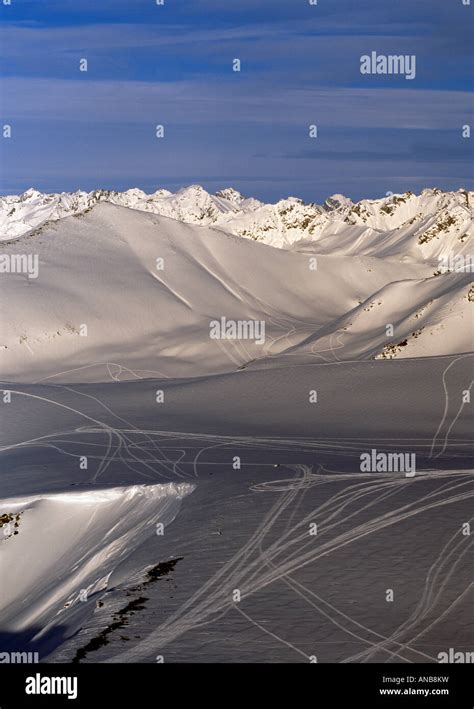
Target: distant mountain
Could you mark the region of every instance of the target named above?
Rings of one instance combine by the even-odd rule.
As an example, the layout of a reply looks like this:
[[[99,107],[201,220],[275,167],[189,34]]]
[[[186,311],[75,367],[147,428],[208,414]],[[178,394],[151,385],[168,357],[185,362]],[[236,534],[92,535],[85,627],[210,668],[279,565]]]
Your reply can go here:
[[[152,194],[147,194],[139,189],[131,189],[124,192],[101,190],[90,192],[79,191],[72,193],[43,194],[33,189],[29,189],[21,195],[0,197],[0,234],[2,238],[13,238],[23,234],[49,221],[54,221],[69,216],[85,212],[99,202],[106,202],[179,220],[186,223],[206,225],[225,223],[236,215],[250,212],[262,206],[262,202],[252,199],[246,199],[238,191],[228,188],[214,195],[209,194],[200,185],[193,185],[180,190],[175,194],[163,189],[158,190]]]
[[[69,210],[74,216],[50,222],[15,239],[0,243],[0,255],[5,261],[20,254],[38,258],[38,276],[31,278],[25,272],[1,272],[2,317],[0,363],[4,378],[13,381],[100,381],[157,377],[185,377],[223,373],[244,369],[382,358],[430,356],[466,352],[472,349],[471,327],[474,298],[471,273],[441,273],[435,276],[436,262],[423,256],[447,248],[468,249],[467,232],[463,221],[438,228],[444,208],[464,218],[463,193],[406,198],[406,202],[361,203],[357,211],[339,197],[326,207],[314,208],[295,201],[295,211],[321,209],[320,219],[332,224],[327,233],[292,244],[291,249],[277,249],[227,232],[221,225],[199,226],[146,211],[138,211],[87,195],[62,195],[49,201],[30,192],[18,205],[39,204],[52,215]],[[163,194],[149,205],[166,204],[196,217],[199,200],[221,210],[221,218],[240,213],[229,209],[229,195],[211,197],[195,187],[172,196]],[[210,323],[223,318],[236,322],[265,323],[265,341],[237,337],[214,339],[210,334]],[[374,220],[376,208],[380,219],[395,219],[395,214],[384,214],[383,205],[405,212],[397,216],[402,225],[383,231],[346,220]],[[425,243],[419,244],[419,223],[404,224],[411,201],[415,210],[437,203],[439,211],[423,218]],[[275,216],[283,205],[252,206],[255,219],[262,210]],[[144,205],[143,193],[120,194],[121,199]],[[245,199],[231,195],[234,209]]]
[[[409,259],[435,262],[441,258],[466,252],[466,241],[472,233],[473,193],[461,189],[456,192],[445,192],[435,189],[425,189],[419,196],[410,192],[395,194],[376,200],[365,200],[355,203],[341,195],[333,195],[322,205],[308,204],[293,196],[273,204],[265,204],[253,198],[246,198],[230,187],[212,195],[196,184],[172,193],[162,188],[150,195],[136,188],[121,192],[102,190],[87,192],[44,194],[32,189],[20,195],[0,197],[0,238],[8,240],[30,232],[47,222],[85,212],[101,201],[171,218],[186,223],[215,227],[236,235],[282,248],[301,248],[317,243],[317,253],[373,255],[388,257],[404,256]]]

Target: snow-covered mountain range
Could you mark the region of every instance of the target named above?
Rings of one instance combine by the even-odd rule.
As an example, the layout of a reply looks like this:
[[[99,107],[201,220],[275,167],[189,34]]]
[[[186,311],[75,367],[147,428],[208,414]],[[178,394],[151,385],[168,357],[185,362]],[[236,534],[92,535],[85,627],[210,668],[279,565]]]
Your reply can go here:
[[[332,195],[323,205],[309,204],[298,198],[290,197],[273,204],[265,204],[254,198],[246,198],[230,187],[212,195],[198,185],[192,185],[174,193],[161,189],[150,195],[136,188],[121,192],[102,190],[83,192],[46,194],[30,189],[21,195],[0,197],[0,239],[11,239],[29,232],[45,223],[85,212],[98,203],[105,202],[171,218],[190,224],[218,227],[230,233],[278,247],[287,248],[299,241],[318,241],[320,253],[356,253],[368,255],[389,256],[396,254],[424,260],[459,252],[472,229],[473,193],[461,189],[456,192],[443,192],[437,189],[425,189],[419,196],[410,192],[395,194],[376,200],[365,200],[355,203],[341,195]]]
[[[10,380],[37,381],[45,377],[99,381],[140,377],[187,377],[274,366],[382,358],[446,355],[471,351],[474,296],[470,250],[472,193],[426,190],[419,196],[409,194],[355,204],[342,197],[332,197],[322,208],[292,199],[266,206],[228,190],[213,196],[193,186],[174,195],[163,193],[149,197],[140,192],[45,195],[29,192],[19,198],[9,197],[11,230],[30,227],[24,234],[1,242],[0,254],[7,267],[19,254],[37,261],[37,273],[2,272],[0,283],[2,302],[2,334],[0,356],[3,371]],[[265,343],[256,338],[216,339],[210,336],[210,323],[222,319],[265,324]],[[247,238],[242,238],[242,224],[247,223]]]

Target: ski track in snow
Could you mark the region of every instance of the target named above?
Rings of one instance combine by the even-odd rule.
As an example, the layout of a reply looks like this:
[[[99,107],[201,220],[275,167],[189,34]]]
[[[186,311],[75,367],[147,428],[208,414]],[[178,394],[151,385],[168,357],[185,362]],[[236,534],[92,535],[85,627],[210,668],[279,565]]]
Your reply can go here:
[[[455,504],[472,497],[472,471],[424,471],[409,479],[400,474],[344,473],[321,467],[315,472],[305,464],[283,465],[294,473],[292,477],[259,483],[250,488],[255,493],[280,494],[265,518],[241,549],[183,605],[144,640],[128,651],[108,659],[112,662],[143,660],[193,628],[210,625],[229,612],[237,612],[256,628],[310,661],[309,655],[292,640],[281,637],[251,617],[250,599],[255,594],[281,580],[293,591],[299,602],[303,602],[367,647],[364,651],[348,657],[343,661],[367,661],[384,656],[386,661],[435,661],[434,657],[414,647],[415,641],[450,613],[453,607],[464,599],[470,588],[463,588],[448,607],[443,608],[443,591],[472,543],[459,532],[452,536],[439,553],[428,574],[415,611],[387,638],[336,607],[293,578],[298,570],[383,529],[439,507]],[[71,386],[56,384],[58,391],[67,391],[91,401],[116,420],[117,425],[112,425],[77,408],[52,399],[9,387],[11,394],[35,399],[71,412],[84,419],[85,423],[57,436],[51,434],[0,447],[1,452],[33,446],[47,446],[66,456],[80,457],[66,448],[79,442],[97,451],[87,457],[97,462],[97,469],[89,480],[94,486],[116,459],[132,472],[146,478],[149,484],[172,479],[192,480],[199,477],[200,459],[205,452],[220,447],[235,449],[248,447],[270,450],[316,451],[320,448],[333,453],[361,451],[368,445],[364,438],[324,440],[220,436],[156,430],[140,428],[116,413],[99,398]],[[450,434],[463,408],[462,404],[441,440],[441,450],[435,451],[449,408],[449,391],[445,378],[456,363],[469,355],[461,355],[450,362],[442,372],[441,381],[445,396],[445,406],[438,428],[431,441],[416,441],[415,446],[430,448],[430,457],[440,457],[448,446],[456,447],[457,439],[450,440]],[[346,487],[297,520],[300,502],[310,488],[347,481]],[[425,494],[420,494],[410,503],[397,505],[397,495],[409,485],[412,494],[428,480],[436,481],[437,489]],[[287,512],[291,513],[283,533],[269,540],[278,522]],[[394,504],[388,513],[378,514],[375,509],[379,503],[391,499]],[[308,537],[308,525],[318,519],[317,541]],[[232,589],[240,589],[242,606],[232,601]],[[368,521],[359,524],[357,517],[373,509],[373,514]],[[189,446],[195,449],[194,457],[188,461]],[[187,447],[172,445],[178,441],[187,440]],[[349,522],[351,527],[342,531],[337,528]],[[439,612],[436,620],[430,619],[434,611]],[[99,441],[105,435],[106,443]]]
[[[286,533],[263,549],[263,545],[272,528],[288,507],[295,503],[301,490],[314,485],[329,484],[335,479],[325,475],[314,475],[306,466],[296,466],[295,476],[282,491],[280,479],[276,484],[282,493],[261,525],[239,552],[174,614],[134,648],[109,660],[111,662],[138,661],[163,648],[184,633],[196,628],[211,624],[231,609],[243,612],[239,605],[232,601],[233,589],[240,589],[242,604],[254,594],[279,580],[285,580],[299,597],[321,612],[320,608],[301,593],[308,590],[295,584],[291,576],[301,568],[345,546],[385,528],[437,507],[452,504],[474,496],[472,488],[472,473],[425,473],[416,476],[415,481],[397,478],[387,480],[379,476],[352,475],[357,480],[304,517]],[[457,544],[461,550],[445,571],[444,567],[456,550],[442,549],[426,580],[424,593],[413,616],[402,624],[390,637],[384,638],[371,629],[362,627],[352,618],[331,607],[323,613],[341,628],[369,646],[366,652],[345,660],[349,661],[369,659],[374,651],[383,651],[390,660],[393,656],[408,662],[407,651],[415,652],[419,661],[436,661],[433,657],[411,648],[410,644],[446,615],[454,604],[440,613],[437,620],[423,626],[423,622],[441,603],[443,590],[455,568],[472,544],[468,537],[463,537],[459,530]],[[448,480],[438,490],[421,496],[414,502],[394,508],[388,513],[374,516],[367,522],[353,525],[348,531],[338,534],[337,527],[388,497],[395,496],[403,486],[417,484],[431,477]],[[317,518],[322,531],[319,535],[326,540],[319,544],[308,538],[308,525]],[[274,637],[310,660],[309,656],[294,644],[268,631]],[[255,487],[256,491],[275,491],[270,482]],[[346,517],[342,516],[354,501],[360,505]],[[462,599],[469,589],[463,589],[454,603]],[[357,634],[350,630],[351,625],[360,627]],[[254,622],[245,611],[248,622]]]

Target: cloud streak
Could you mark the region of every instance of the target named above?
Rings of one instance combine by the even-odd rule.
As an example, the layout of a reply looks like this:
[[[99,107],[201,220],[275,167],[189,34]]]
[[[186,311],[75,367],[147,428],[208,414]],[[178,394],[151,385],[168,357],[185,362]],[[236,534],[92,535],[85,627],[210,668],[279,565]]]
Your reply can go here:
[[[356,128],[390,128],[447,129],[456,130],[470,117],[471,97],[463,91],[415,90],[399,88],[314,88],[266,87],[263,82],[231,83],[224,81],[142,82],[98,81],[84,81],[6,78],[2,81],[3,93],[3,119],[13,120],[81,122],[128,123],[154,126],[157,122],[189,126],[207,124],[235,125],[235,123],[298,126],[306,132],[309,124]]]

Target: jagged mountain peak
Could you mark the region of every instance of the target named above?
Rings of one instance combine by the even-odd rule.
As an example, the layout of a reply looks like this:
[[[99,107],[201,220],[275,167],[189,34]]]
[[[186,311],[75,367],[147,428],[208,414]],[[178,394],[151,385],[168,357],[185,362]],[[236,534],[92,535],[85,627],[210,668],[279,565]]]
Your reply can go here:
[[[231,187],[227,187],[215,193],[215,196],[226,199],[237,204],[239,204],[246,199],[240,192]]]
[[[0,197],[0,238],[11,239],[29,232],[46,222],[83,212],[99,202],[107,202],[137,210],[150,212],[190,224],[213,225],[231,233],[278,247],[298,248],[298,242],[313,243],[321,253],[351,253],[374,254],[381,250],[387,253],[434,260],[449,250],[454,253],[465,248],[466,240],[472,232],[472,194],[462,189],[454,192],[444,192],[436,188],[426,188],[418,195],[408,191],[398,194],[389,194],[380,199],[364,199],[355,203],[344,195],[334,194],[321,205],[306,202],[294,195],[273,204],[265,204],[254,198],[247,198],[232,187],[226,187],[213,195],[196,183],[179,189],[176,193],[161,188],[150,194],[138,188],[131,188],[121,192],[105,189],[44,194],[31,187],[23,194]]]

